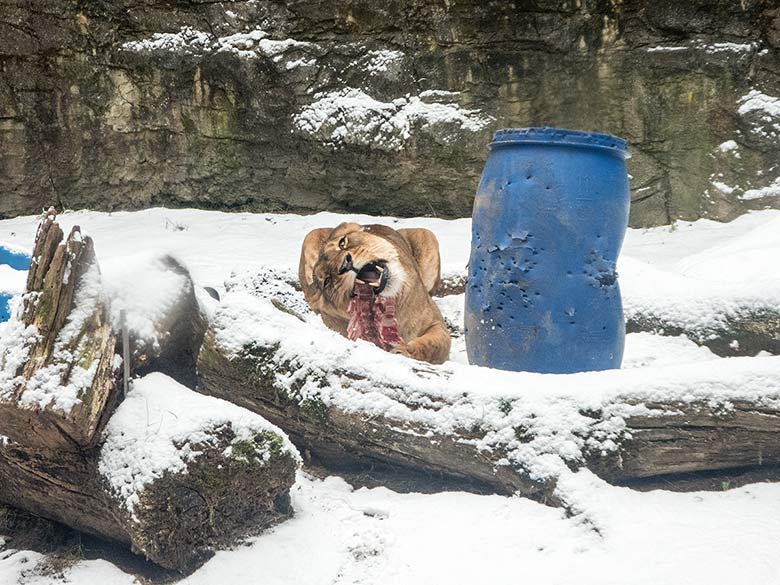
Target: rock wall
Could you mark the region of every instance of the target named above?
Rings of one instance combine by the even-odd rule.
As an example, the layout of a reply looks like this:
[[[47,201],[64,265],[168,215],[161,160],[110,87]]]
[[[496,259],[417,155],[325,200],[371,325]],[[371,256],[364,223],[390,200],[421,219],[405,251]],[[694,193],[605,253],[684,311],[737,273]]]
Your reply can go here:
[[[309,212],[326,210],[451,217],[468,215],[492,131],[501,127],[547,125],[611,132],[631,143],[632,225],[652,225],[702,217],[727,220],[749,209],[780,205],[780,76],[780,7],[775,0],[546,0],[524,1],[446,0],[251,0],[230,2],[165,0],[0,0],[0,217],[37,212],[50,204],[65,208],[129,209],[158,205],[240,210]]]

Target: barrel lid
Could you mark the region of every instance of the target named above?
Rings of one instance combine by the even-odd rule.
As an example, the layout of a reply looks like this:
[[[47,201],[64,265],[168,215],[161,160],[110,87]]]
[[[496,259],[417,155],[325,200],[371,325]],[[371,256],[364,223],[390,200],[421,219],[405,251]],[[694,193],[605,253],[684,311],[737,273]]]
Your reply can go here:
[[[508,144],[528,143],[533,144],[557,144],[579,146],[591,146],[605,148],[627,156],[627,141],[623,139],[607,134],[549,127],[530,127],[528,128],[515,128],[503,129],[495,132],[491,146],[497,146]]]

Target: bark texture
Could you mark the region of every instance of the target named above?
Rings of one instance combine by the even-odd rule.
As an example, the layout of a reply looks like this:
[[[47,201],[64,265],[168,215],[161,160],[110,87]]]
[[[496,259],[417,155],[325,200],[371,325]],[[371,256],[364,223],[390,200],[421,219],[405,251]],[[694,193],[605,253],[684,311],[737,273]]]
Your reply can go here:
[[[213,332],[207,332],[199,363],[199,391],[231,401],[264,416],[285,431],[301,450],[332,471],[366,469],[378,465],[416,473],[442,475],[483,490],[506,494],[517,493],[555,504],[555,482],[535,480],[522,466],[509,463],[513,458],[507,449],[480,450],[478,443],[490,432],[477,426],[446,434],[424,423],[410,423],[407,417],[394,417],[390,408],[383,415],[356,407],[349,410],[328,401],[318,401],[309,386],[306,399],[300,400],[277,382],[276,373],[286,374],[287,363],[293,372],[306,356],[277,356],[278,347],[266,347],[229,356],[217,343]],[[615,450],[587,452],[584,465],[611,482],[626,483],[646,478],[671,477],[679,474],[733,470],[759,466],[768,468],[780,464],[780,409],[769,399],[754,403],[734,402],[728,409],[703,400],[688,404],[649,404],[616,399],[615,403],[595,412],[579,412],[591,420],[583,438],[597,437],[600,429],[610,425],[615,408],[647,407],[650,412],[627,416]],[[387,384],[380,392],[397,400],[399,412],[421,410],[436,412],[453,406],[444,399]],[[339,380],[340,387],[365,393],[384,383],[365,376],[363,368],[340,363],[314,377],[324,380]],[[447,387],[447,373],[419,364],[419,375]],[[512,430],[521,443],[529,439],[528,429],[518,426]],[[503,406],[511,411],[511,403]]]
[[[89,237],[83,237],[77,225],[65,241],[54,212],[51,208],[39,226],[23,306],[22,325],[36,333],[18,341],[27,348],[28,354],[11,386],[0,391],[0,427],[5,435],[31,446],[74,451],[96,446],[101,430],[116,404],[114,357],[116,338],[108,321],[107,306],[100,297],[82,298],[78,313],[74,312],[76,290],[100,285],[86,278],[88,273],[99,274],[92,241]],[[75,404],[60,405],[54,395],[41,397],[41,393],[50,392],[51,385],[76,388]]]
[[[219,548],[232,545],[239,539],[267,528],[290,516],[289,488],[294,483],[296,464],[289,456],[279,455],[266,462],[224,455],[233,438],[223,433],[212,433],[208,440],[193,446],[201,454],[182,471],[166,473],[144,489],[133,516],[107,486],[107,480],[98,470],[99,451],[95,450],[78,453],[32,448],[14,442],[0,443],[0,502],[61,523],[80,531],[130,546],[132,550],[165,568],[187,573],[198,567]]]

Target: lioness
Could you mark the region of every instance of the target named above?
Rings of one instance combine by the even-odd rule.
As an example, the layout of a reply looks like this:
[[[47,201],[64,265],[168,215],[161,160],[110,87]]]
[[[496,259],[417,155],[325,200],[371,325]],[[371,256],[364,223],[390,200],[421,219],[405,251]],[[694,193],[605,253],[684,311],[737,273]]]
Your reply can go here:
[[[312,231],[304,238],[299,266],[299,277],[306,301],[315,312],[319,313],[328,327],[353,340],[360,338],[372,342],[386,350],[431,363],[441,363],[448,359],[451,341],[443,317],[430,296],[440,280],[440,261],[438,240],[428,229],[394,229],[381,225],[361,225],[354,223],[343,223],[335,228],[320,228]]]

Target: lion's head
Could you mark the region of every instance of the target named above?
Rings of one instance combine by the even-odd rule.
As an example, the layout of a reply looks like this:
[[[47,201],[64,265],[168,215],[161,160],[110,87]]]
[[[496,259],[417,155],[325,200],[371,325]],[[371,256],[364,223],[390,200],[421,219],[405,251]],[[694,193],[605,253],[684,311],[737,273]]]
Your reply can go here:
[[[442,317],[430,295],[439,282],[440,272],[439,245],[433,233],[425,229],[394,229],[386,226],[343,223],[335,228],[318,228],[309,233],[303,242],[299,267],[299,278],[306,300],[314,311],[321,315],[326,325],[352,339],[365,339],[394,352],[437,363],[445,360],[449,352],[450,338]]]
[[[374,294],[390,297],[398,296],[407,281],[407,273],[413,260],[410,249],[403,239],[393,234],[394,230],[381,226],[370,225],[364,226],[352,223],[343,223],[332,230],[322,244],[316,261],[313,267],[311,284],[316,287],[327,300],[338,308],[346,310],[357,286],[365,284],[373,290]]]

